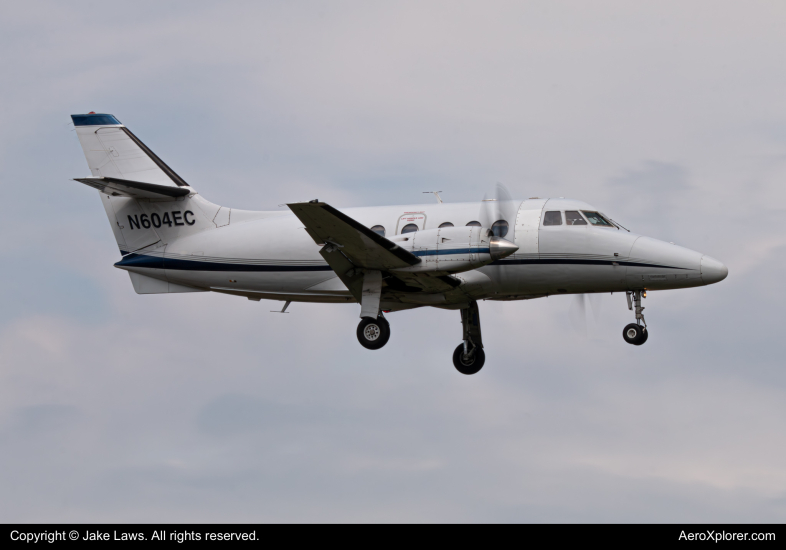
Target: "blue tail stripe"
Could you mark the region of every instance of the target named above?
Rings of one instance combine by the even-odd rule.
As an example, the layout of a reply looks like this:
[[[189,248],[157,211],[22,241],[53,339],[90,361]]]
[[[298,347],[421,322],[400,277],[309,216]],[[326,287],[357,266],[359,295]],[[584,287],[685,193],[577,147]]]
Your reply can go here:
[[[70,115],[75,126],[119,125],[121,124],[113,115],[109,114],[92,114]]]

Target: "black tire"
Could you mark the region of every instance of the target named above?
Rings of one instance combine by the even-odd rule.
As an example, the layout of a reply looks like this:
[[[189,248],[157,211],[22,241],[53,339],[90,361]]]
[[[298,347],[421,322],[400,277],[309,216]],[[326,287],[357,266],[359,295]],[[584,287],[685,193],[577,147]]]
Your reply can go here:
[[[382,348],[388,341],[390,337],[390,327],[386,319],[380,316],[376,319],[365,317],[359,323],[356,334],[361,345],[367,349],[374,350]]]
[[[623,337],[626,342],[633,345],[641,345],[647,340],[648,336],[647,331],[641,326],[633,323],[626,326],[623,331]]]
[[[470,362],[464,362],[464,346],[462,342],[455,350],[453,356],[453,362],[456,369],[461,373],[465,375],[470,375],[475,374],[481,370],[485,362],[485,354],[482,348],[476,348]]]
[[[649,333],[648,329],[645,327],[643,330],[642,336],[641,340],[635,345],[641,345],[645,343],[647,341]]]

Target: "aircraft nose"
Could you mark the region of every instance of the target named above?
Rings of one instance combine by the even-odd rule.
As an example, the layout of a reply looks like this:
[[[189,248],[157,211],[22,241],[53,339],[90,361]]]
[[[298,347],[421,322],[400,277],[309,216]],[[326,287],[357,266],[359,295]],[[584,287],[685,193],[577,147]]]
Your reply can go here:
[[[728,268],[721,262],[711,257],[704,255],[701,259],[701,276],[704,283],[708,285],[722,281],[728,276]]]
[[[513,243],[500,237],[491,237],[490,241],[489,252],[493,260],[503,258],[512,254],[520,248]]]

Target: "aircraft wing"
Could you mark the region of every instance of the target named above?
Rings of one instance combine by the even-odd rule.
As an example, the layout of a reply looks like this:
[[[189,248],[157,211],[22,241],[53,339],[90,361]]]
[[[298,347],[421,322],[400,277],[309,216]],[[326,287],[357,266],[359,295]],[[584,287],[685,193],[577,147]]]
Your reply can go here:
[[[354,268],[379,270],[385,272],[418,264],[422,260],[327,204],[314,201],[313,202],[287,204],[293,212],[303,223],[306,230],[316,243],[326,245],[320,253],[357,300],[361,301],[363,274]],[[435,276],[425,273],[414,273],[397,271],[384,278],[385,291],[408,293],[414,292],[433,293],[447,292],[460,285],[460,281],[450,276]]]
[[[332,244],[358,268],[384,271],[412,266],[422,262],[419,258],[327,204],[320,202],[287,204],[305,226],[306,230],[317,244]]]

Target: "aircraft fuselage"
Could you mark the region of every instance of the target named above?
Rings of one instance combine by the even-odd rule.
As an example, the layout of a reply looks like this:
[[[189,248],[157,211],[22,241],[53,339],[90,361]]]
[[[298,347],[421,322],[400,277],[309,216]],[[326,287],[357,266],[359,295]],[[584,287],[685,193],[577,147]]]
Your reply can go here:
[[[473,299],[515,300],[559,294],[677,289],[711,284],[725,277],[726,267],[702,253],[626,231],[615,226],[567,225],[565,211],[599,212],[589,204],[569,199],[530,199],[515,201],[516,215],[505,237],[519,247],[516,253],[464,275],[468,288],[447,295],[443,302],[424,297],[407,297],[400,305],[385,303],[386,310],[423,305],[449,306]],[[120,268],[179,285],[258,298],[311,302],[356,302],[354,298],[319,254],[320,248],[304,229],[302,222],[290,212],[255,212],[231,210],[226,217],[227,224],[204,231],[181,233],[175,224],[154,228],[162,238],[159,244],[126,257],[115,265]],[[413,205],[346,208],[342,212],[368,227],[382,227],[387,238],[394,241],[406,225],[415,224],[419,231],[434,229],[446,223],[461,227],[482,217],[480,203],[443,203]],[[544,212],[560,212],[562,224],[544,225]],[[184,218],[194,223],[210,224],[200,218],[200,209],[192,207]],[[164,204],[151,201],[147,205],[149,218],[156,214],[156,206]],[[198,198],[196,204],[210,204]],[[138,229],[132,220],[131,231]]]

